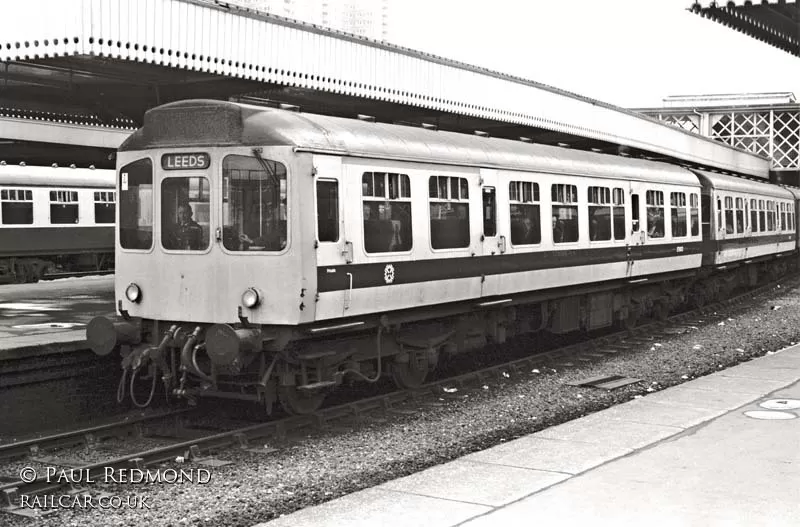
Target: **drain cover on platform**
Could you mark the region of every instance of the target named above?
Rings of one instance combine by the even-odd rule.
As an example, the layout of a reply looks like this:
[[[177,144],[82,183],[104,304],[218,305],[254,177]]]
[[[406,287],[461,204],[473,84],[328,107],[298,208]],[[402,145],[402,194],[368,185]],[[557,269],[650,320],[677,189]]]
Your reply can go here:
[[[582,381],[572,383],[568,383],[568,385],[575,386],[580,386],[600,388],[602,389],[611,390],[631,384],[641,382],[641,379],[630,378],[618,375],[611,375],[609,376],[603,376],[586,379]]]
[[[793,419],[797,417],[797,415],[788,412],[774,411],[748,411],[743,414],[754,419],[769,420],[788,420]]]
[[[800,408],[800,400],[794,399],[772,399],[763,402],[759,404],[760,407],[771,410],[791,410]]]
[[[77,327],[82,327],[86,325],[82,323],[74,323],[55,322],[51,323],[42,323],[32,324],[16,325],[11,328],[18,329],[69,329]]]

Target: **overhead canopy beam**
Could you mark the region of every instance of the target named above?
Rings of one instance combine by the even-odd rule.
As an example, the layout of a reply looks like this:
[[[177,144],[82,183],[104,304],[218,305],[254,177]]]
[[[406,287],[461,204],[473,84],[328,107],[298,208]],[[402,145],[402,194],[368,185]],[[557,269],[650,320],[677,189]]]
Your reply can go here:
[[[800,57],[800,2],[787,2],[783,0],[772,1],[766,0],[748,0],[739,2],[729,1],[694,2],[688,10],[703,17],[731,28],[770,45],[794,55]]]

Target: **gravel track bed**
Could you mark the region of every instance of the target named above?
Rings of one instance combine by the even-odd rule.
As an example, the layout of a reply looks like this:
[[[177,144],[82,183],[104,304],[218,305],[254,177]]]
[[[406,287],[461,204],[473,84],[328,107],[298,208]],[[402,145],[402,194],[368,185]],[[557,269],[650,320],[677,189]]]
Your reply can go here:
[[[766,299],[756,299],[751,305],[724,308],[727,318],[711,320],[698,316],[687,331],[633,346],[633,350],[561,371],[550,369],[527,372],[471,389],[461,389],[430,404],[409,403],[406,407],[418,409],[415,415],[396,415],[340,430],[314,432],[287,445],[250,445],[280,447],[276,452],[257,454],[232,449],[220,452],[216,457],[235,462],[231,465],[210,469],[212,479],[206,484],[95,484],[90,490],[110,492],[125,499],[129,496],[147,496],[151,510],[64,510],[36,521],[10,516],[0,516],[0,522],[11,527],[42,525],[50,527],[94,525],[110,526],[177,525],[248,526],[436,465],[485,448],[699,377],[791,345],[800,339],[800,287],[776,287]],[[566,386],[566,383],[594,376],[615,374],[641,378],[644,382],[611,391]],[[170,463],[159,468],[199,468],[194,464]]]

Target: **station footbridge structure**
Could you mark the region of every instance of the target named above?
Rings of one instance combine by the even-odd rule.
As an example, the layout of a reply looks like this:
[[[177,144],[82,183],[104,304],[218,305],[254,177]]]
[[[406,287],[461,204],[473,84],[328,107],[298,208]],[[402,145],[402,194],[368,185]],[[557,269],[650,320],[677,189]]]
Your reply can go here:
[[[145,111],[160,104],[187,98],[213,98],[298,107],[304,111],[357,118],[361,113],[378,121],[420,126],[667,161],[756,178],[769,178],[770,161],[766,156],[736,148],[644,115],[531,81],[392,45],[214,1],[190,0],[31,0],[14,4],[14,15],[0,18],[0,160],[11,162],[78,162],[113,167],[113,151],[141,122]]]

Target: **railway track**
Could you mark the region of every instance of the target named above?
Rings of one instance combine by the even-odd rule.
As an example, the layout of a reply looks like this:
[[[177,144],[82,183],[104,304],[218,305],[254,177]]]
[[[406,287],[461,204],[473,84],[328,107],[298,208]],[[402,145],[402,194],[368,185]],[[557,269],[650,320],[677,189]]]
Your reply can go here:
[[[651,343],[675,333],[675,329],[689,328],[700,322],[694,319],[700,318],[707,323],[727,318],[725,307],[734,307],[784,284],[791,286],[800,284],[800,276],[795,275],[773,282],[718,303],[648,323],[631,330],[620,331],[594,339],[492,365],[475,371],[435,380],[415,390],[396,391],[325,408],[311,415],[289,417],[273,421],[245,426],[122,456],[75,468],[94,478],[98,478],[108,469],[142,468],[179,458],[188,461],[201,461],[211,452],[227,448],[248,448],[253,441],[284,441],[291,433],[308,429],[324,429],[338,423],[357,422],[380,417],[375,412],[386,415],[414,415],[415,410],[398,408],[400,404],[410,403],[420,405],[435,403],[457,390],[463,390],[476,382],[475,390],[496,379],[502,380],[523,375],[546,368],[568,368],[578,363],[588,363],[599,360],[608,355],[620,353],[645,343]],[[11,512],[18,508],[15,503],[20,495],[41,494],[55,491],[69,485],[38,478],[33,482],[15,481],[0,486],[0,511]],[[614,387],[637,382],[637,379],[608,379],[608,386]],[[75,431],[67,442],[79,445],[86,431]],[[52,445],[58,445],[59,440],[54,436]]]

